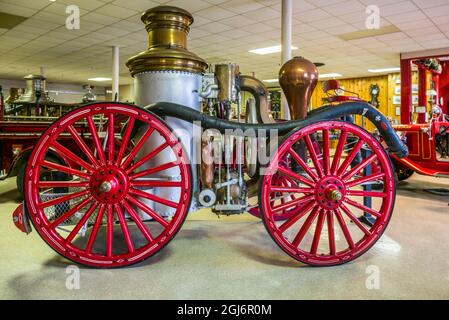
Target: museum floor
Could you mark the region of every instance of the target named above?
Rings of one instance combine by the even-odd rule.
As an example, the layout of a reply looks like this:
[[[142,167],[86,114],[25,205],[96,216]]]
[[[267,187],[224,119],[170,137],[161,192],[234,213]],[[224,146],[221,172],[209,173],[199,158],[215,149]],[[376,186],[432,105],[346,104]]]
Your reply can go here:
[[[386,233],[373,248],[360,258],[348,264],[336,267],[316,268],[304,266],[291,259],[279,249],[266,232],[261,222],[247,214],[233,217],[219,218],[207,211],[192,214],[173,242],[154,257],[136,266],[122,269],[104,270],[80,268],[80,290],[70,290],[66,288],[66,267],[70,265],[65,259],[61,258],[43,242],[35,232],[27,237],[13,226],[11,214],[17,205],[14,179],[0,182],[0,299],[407,299],[448,299],[449,293],[449,198],[433,195],[423,191],[423,187],[443,187],[449,180],[424,177],[415,175],[408,182],[400,184],[394,215]],[[368,289],[366,283],[372,270],[378,270],[380,276],[379,289]]]

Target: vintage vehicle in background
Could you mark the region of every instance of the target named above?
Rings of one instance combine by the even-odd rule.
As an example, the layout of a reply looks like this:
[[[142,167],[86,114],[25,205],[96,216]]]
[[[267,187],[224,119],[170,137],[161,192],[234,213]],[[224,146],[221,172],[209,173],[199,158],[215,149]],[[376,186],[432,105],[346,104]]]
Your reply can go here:
[[[401,55],[401,124],[393,125],[394,129],[398,132],[409,149],[408,157],[400,159],[393,157],[393,163],[399,180],[404,180],[408,178],[415,172],[425,175],[443,177],[449,176],[449,121],[449,51],[429,56]],[[418,72],[418,86],[412,86],[412,67],[417,68]],[[413,95],[417,95],[419,105],[413,108]]]
[[[23,192],[24,175],[27,161],[34,145],[44,130],[54,121],[70,111],[80,106],[82,103],[61,103],[55,102],[50,99],[46,90],[46,80],[44,76],[31,74],[24,77],[26,85],[25,91],[21,93],[22,90],[17,88],[10,88],[9,93],[9,97],[3,101],[0,111],[0,181],[10,177],[17,176],[17,187],[20,194],[23,198]],[[52,152],[47,156],[49,160],[61,164],[66,164],[66,161],[57,152]],[[90,91],[90,86],[88,91],[83,98],[83,102],[95,102],[96,96]]]
[[[396,134],[388,120],[375,108],[365,102],[353,101],[324,106],[308,112],[310,98],[318,79],[317,67],[307,59],[295,57],[280,68],[279,81],[288,101],[291,120],[275,122],[268,112],[268,91],[260,80],[241,74],[237,65],[231,63],[217,64],[212,68],[202,59],[187,49],[187,36],[194,17],[184,9],[168,6],[159,6],[146,11],[141,17],[150,36],[148,49],[129,59],[127,65],[134,80],[136,105],[112,102],[86,104],[67,113],[45,130],[30,155],[25,173],[25,201],[13,214],[15,224],[23,231],[29,233],[32,226],[49,246],[64,257],[78,263],[95,267],[119,267],[135,264],[158,252],[174,238],[189,213],[206,207],[218,215],[240,214],[257,207],[259,215],[272,239],[291,257],[304,263],[319,266],[337,265],[353,260],[367,251],[385,231],[393,211],[396,188],[390,158],[378,139],[362,128],[343,119],[353,115],[363,115],[374,124],[388,147],[388,152],[404,158],[407,154],[407,148]],[[68,164],[59,164],[46,157],[55,152],[69,160]],[[250,93],[254,97],[243,113],[242,91]],[[372,224],[365,224],[358,219],[366,213],[375,218]],[[49,171],[60,175],[42,180],[42,174]],[[381,188],[374,191],[364,189],[369,184],[380,184]],[[367,169],[375,161],[379,170],[374,173]],[[71,141],[71,148],[63,145],[67,138]],[[255,194],[250,188],[255,185]]]

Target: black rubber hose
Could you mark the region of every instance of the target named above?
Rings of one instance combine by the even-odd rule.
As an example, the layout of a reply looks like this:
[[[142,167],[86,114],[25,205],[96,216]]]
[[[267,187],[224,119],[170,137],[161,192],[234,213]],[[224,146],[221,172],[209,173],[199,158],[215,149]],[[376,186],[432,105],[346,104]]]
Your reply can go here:
[[[203,129],[215,129],[223,133],[227,130],[243,130],[241,131],[252,130],[258,135],[259,130],[278,130],[279,134],[283,135],[295,129],[298,130],[316,121],[324,120],[339,119],[347,115],[363,115],[371,121],[379,131],[389,148],[389,152],[401,158],[408,156],[408,148],[401,140],[394,130],[390,123],[384,115],[372,106],[367,103],[359,102],[348,102],[333,106],[328,105],[311,111],[305,120],[295,120],[270,124],[251,124],[229,121],[210,116],[193,109],[178,104],[165,102],[159,102],[154,104],[146,106],[146,109],[160,116],[166,116],[178,118],[188,122],[199,121]]]

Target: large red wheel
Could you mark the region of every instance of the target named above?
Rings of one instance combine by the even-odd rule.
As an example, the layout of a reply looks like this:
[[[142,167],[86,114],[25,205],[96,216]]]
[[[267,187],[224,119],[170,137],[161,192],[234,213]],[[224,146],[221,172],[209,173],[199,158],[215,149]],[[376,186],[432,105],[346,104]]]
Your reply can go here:
[[[52,248],[65,257],[80,264],[98,267],[117,267],[129,265],[142,261],[162,249],[175,236],[185,219],[191,202],[191,170],[188,157],[174,133],[161,119],[136,106],[117,103],[96,103],[79,108],[65,115],[50,126],[37,143],[28,163],[26,175],[26,207],[34,226],[40,235]],[[48,169],[65,173],[61,180],[40,181],[41,172]],[[52,151],[69,160],[71,165],[63,165],[47,160],[46,155]],[[171,195],[164,198],[160,194]]]
[[[394,206],[395,194],[394,175],[389,157],[378,140],[362,128],[349,123],[338,121],[323,121],[309,125],[294,132],[284,140],[268,165],[260,190],[260,207],[265,226],[274,240],[284,251],[297,260],[308,264],[320,266],[337,265],[353,260],[368,250],[380,238],[388,223]],[[285,221],[277,221],[276,216],[280,213],[293,208],[299,209]],[[361,223],[358,218],[363,215],[371,215],[376,222],[370,227]],[[368,192],[363,186],[376,184],[382,189]],[[279,176],[283,176],[294,182],[287,186],[279,182]],[[366,168],[375,161],[378,167],[375,173],[370,173]],[[288,202],[279,200],[279,193],[291,196]],[[331,148],[330,138],[339,139],[336,148]],[[370,208],[364,204],[364,198],[372,200]]]

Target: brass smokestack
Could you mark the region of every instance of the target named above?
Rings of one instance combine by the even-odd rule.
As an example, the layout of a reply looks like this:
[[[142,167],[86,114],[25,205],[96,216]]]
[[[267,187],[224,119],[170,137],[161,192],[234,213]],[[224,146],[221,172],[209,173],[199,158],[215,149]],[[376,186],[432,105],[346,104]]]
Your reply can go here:
[[[203,73],[207,67],[207,63],[202,59],[187,49],[187,36],[190,30],[190,26],[193,22],[193,18],[191,14],[185,10],[180,8],[168,6],[159,6],[150,9],[144,12],[141,19],[145,26],[148,33],[149,45],[147,50],[129,58],[126,64],[130,70],[132,76],[138,73],[149,71],[171,70],[182,71],[197,73]]]
[[[288,102],[291,118],[292,120],[303,119],[307,116],[307,113],[313,91],[315,89],[318,79],[318,71],[315,65],[310,61],[302,57],[294,57],[282,66],[279,73],[279,82]]]

